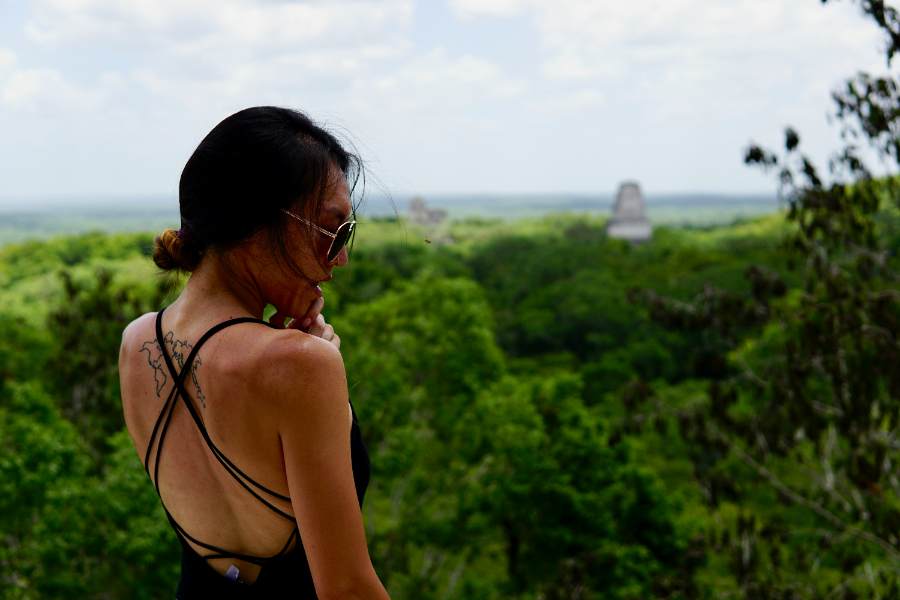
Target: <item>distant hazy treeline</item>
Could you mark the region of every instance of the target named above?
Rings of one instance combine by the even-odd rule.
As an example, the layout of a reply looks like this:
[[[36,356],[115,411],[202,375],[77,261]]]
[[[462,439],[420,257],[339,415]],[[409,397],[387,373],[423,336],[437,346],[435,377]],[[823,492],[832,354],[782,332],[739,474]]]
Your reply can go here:
[[[170,196],[95,200],[82,198],[72,199],[0,199],[0,245],[31,239],[39,239],[61,234],[75,234],[93,230],[112,232],[152,231],[179,225],[178,200]],[[533,194],[472,194],[468,195],[422,195],[428,206],[445,210],[450,218],[466,218],[475,217],[509,219],[540,216],[552,213],[590,213],[600,215],[610,214],[613,202],[613,195]],[[696,194],[651,194],[647,196],[648,216],[656,223],[699,225],[728,223],[738,219],[757,216],[777,211],[777,201],[773,195]],[[366,196],[359,207],[359,215],[371,218],[404,217],[412,195],[405,194],[392,196],[371,194]]]

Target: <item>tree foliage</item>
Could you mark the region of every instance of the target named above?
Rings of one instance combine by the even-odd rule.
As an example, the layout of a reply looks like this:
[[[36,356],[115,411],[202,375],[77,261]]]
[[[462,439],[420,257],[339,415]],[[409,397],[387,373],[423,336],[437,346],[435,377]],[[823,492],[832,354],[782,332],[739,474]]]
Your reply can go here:
[[[678,413],[681,434],[698,449],[693,458],[697,479],[707,489],[710,508],[724,512],[734,505],[727,536],[712,531],[709,544],[715,552],[733,548],[740,559],[729,563],[744,597],[894,597],[898,594],[900,486],[894,471],[900,457],[897,439],[900,410],[900,296],[898,290],[895,222],[882,216],[900,201],[896,178],[874,180],[860,155],[859,142],[867,142],[896,168],[899,164],[897,119],[900,109],[896,80],[860,73],[833,95],[845,145],[832,159],[826,177],[801,150],[800,133],[788,127],[782,154],[751,145],[745,162],[776,172],[791,229],[783,243],[802,285],[788,291],[778,277],[761,277],[758,268],[748,270],[752,293],[735,295],[711,288],[687,304],[651,292],[641,295],[653,318],[669,327],[703,332],[723,339],[716,360],[727,367],[710,378],[707,401]],[[895,10],[881,2],[863,1],[860,8],[886,33],[888,65],[896,51],[900,21]],[[809,578],[797,575],[811,569]]]

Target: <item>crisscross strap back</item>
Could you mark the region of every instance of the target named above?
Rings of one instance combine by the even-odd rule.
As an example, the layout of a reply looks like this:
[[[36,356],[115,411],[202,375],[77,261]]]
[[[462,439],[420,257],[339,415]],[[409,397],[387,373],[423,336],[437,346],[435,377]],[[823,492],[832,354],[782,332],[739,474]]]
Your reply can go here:
[[[290,502],[290,497],[274,491],[255,481],[226,456],[212,440],[190,396],[184,386],[185,377],[191,370],[192,363],[203,344],[217,332],[231,325],[248,322],[260,323],[273,328],[278,326],[253,317],[237,317],[218,323],[205,332],[194,346],[178,372],[166,349],[162,329],[162,314],[165,309],[161,309],[156,316],[156,340],[174,383],[153,428],[144,459],[145,469],[150,476],[150,457],[155,442],[156,448],[152,479],[158,495],[160,494],[158,478],[161,454],[166,432],[171,421],[179,397],[183,398],[185,406],[212,454],[233,479],[271,511],[283,518],[294,523],[294,528],[283,548],[274,556],[262,557],[233,552],[197,539],[178,524],[163,504],[167,517],[178,535],[212,552],[201,557],[207,560],[219,558],[237,558],[260,566],[284,554],[299,533],[294,516],[282,510],[266,499],[263,495]]]

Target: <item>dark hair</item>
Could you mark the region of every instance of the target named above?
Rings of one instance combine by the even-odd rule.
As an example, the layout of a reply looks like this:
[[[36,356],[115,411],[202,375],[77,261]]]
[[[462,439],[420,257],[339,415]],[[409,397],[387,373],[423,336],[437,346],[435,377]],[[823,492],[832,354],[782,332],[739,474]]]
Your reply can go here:
[[[318,214],[336,167],[348,183],[352,197],[359,179],[364,174],[360,157],[344,149],[336,137],[301,112],[281,107],[264,106],[244,109],[224,119],[205,136],[186,163],[179,184],[181,230],[167,229],[155,239],[154,262],[163,270],[193,271],[209,248],[225,250],[238,245],[262,229],[270,228],[274,252],[291,268],[302,275],[300,268],[289,256],[285,243],[285,228],[288,217],[279,209],[294,209],[310,219]]]

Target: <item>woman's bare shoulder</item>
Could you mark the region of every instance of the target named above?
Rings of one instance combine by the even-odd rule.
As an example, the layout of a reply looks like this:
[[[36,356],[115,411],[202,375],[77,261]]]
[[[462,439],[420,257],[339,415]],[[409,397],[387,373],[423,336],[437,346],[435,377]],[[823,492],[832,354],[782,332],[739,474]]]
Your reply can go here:
[[[335,346],[319,337],[296,330],[278,330],[260,354],[260,365],[273,380],[315,383],[334,375],[338,370],[343,374],[343,360],[339,350]]]
[[[142,315],[129,322],[123,330],[122,333],[120,349],[120,364],[126,349],[139,346],[150,339],[155,339],[155,335],[154,328],[155,324],[156,312],[149,312]]]
[[[323,399],[346,396],[346,379],[343,360],[339,350],[325,339],[296,330],[280,330],[260,354],[257,374],[272,401],[271,405],[275,410],[292,412],[302,407],[297,398],[303,399],[307,403]]]

